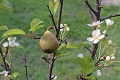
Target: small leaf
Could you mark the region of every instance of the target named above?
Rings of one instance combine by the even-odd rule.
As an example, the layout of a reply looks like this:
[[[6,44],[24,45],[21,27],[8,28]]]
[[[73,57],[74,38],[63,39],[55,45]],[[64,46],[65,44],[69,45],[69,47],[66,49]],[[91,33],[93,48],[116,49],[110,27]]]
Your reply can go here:
[[[93,60],[93,58],[92,60],[90,56],[86,56],[83,58],[78,58],[78,60],[80,64],[81,71],[86,74],[89,74],[94,70],[95,64]]]
[[[57,0],[54,4],[54,16],[59,6],[59,1]]]
[[[66,45],[66,48],[77,48],[79,47],[75,44],[69,43]]]
[[[18,48],[25,49],[23,48],[25,47],[21,46],[16,47]]]
[[[0,25],[0,30],[8,30],[8,27],[4,25],[2,25],[1,27]]]
[[[120,67],[114,67],[114,69],[120,72]]]
[[[49,1],[49,7],[53,15],[54,11],[54,6],[53,1]]]
[[[2,57],[0,55],[0,65],[2,62]]]
[[[43,27],[44,26],[40,24],[44,22],[42,21],[38,18],[34,18],[36,19],[33,19],[30,26],[31,26],[31,29],[28,31],[34,31],[38,29]]]
[[[11,78],[15,78],[20,75],[22,75],[20,73],[16,72],[14,72],[11,76]]]
[[[66,44],[61,44],[61,45],[58,49],[56,53],[56,55],[57,57],[63,55],[65,53],[66,49]]]
[[[88,79],[89,80],[94,80],[95,78],[95,74],[94,76],[93,74],[89,76]]]
[[[11,12],[13,11],[12,6],[12,4],[7,0],[3,0],[1,4],[0,2],[0,8],[2,8]]]
[[[38,18],[34,18],[36,19],[33,19],[30,26],[32,27],[36,25],[38,25],[44,22],[42,21]]]
[[[23,30],[19,29],[11,29],[7,31],[3,34],[2,38],[3,37],[11,35],[19,34],[20,35],[25,35],[25,32]]]
[[[44,26],[42,25],[35,25],[32,27],[31,28],[29,31],[36,31],[38,29],[42,28]]]

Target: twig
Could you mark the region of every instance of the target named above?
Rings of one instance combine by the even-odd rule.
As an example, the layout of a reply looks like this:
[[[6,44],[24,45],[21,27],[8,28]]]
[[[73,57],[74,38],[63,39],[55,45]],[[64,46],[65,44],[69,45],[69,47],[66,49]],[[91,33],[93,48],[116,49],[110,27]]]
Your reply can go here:
[[[58,29],[55,22],[54,17],[49,7],[49,5],[47,5],[50,15],[49,16],[52,21],[54,26],[56,30],[55,33],[56,31],[56,35],[58,30]]]
[[[26,80],[28,80],[28,75],[27,66],[28,68],[27,64],[27,60],[25,54],[23,59],[24,61],[25,72]]]
[[[52,64],[48,61],[50,60],[44,57],[41,57],[41,59],[45,60],[50,66]]]
[[[29,37],[35,39],[41,39],[41,37],[40,36],[36,37],[34,36],[34,32],[31,33],[33,34],[26,35]]]
[[[85,46],[84,47],[89,51],[91,52],[89,53],[92,53],[90,49]]]
[[[89,8],[89,7],[86,3],[85,1],[87,12],[88,10],[88,14],[92,23],[93,22],[95,21],[91,11]],[[89,1],[87,0],[86,0],[87,2]],[[96,28],[94,27],[93,27],[94,29]]]
[[[58,37],[58,35],[60,30],[60,26],[62,14],[63,2],[63,0],[60,0],[60,6],[58,14],[58,24],[57,22],[58,31],[56,35],[57,39]]]
[[[120,16],[120,14],[114,14],[116,15],[111,15],[100,19],[100,21],[102,21],[109,18],[113,17],[117,17]]]
[[[85,0],[85,2],[91,11],[95,14],[96,14],[96,12],[91,6],[88,2],[88,0]]]
[[[56,26],[53,15],[52,14],[50,10],[48,4],[47,6],[50,13],[50,17],[55,27],[56,31],[56,38],[58,39],[60,28],[61,19],[62,15],[63,1],[64,0],[60,0],[60,5],[58,15],[58,21],[57,26]],[[55,60],[57,59],[55,59],[56,53],[56,52],[52,54],[52,59],[51,64],[49,69],[50,69],[49,73],[48,80],[52,80],[51,75],[52,77],[52,72]]]
[[[5,60],[5,56],[3,54],[1,47],[0,48],[0,52],[4,65],[5,70],[8,71],[8,69],[7,64]]]
[[[48,75],[48,80],[52,80],[51,75],[52,77],[52,72],[54,63],[56,59],[54,59],[55,57],[55,53],[54,53],[52,58],[52,62],[50,66],[49,77]]]

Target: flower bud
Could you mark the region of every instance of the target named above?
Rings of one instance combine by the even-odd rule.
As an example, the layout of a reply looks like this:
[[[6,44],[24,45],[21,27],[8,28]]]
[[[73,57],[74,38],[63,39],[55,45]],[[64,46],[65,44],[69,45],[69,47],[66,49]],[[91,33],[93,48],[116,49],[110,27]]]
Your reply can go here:
[[[109,19],[106,19],[106,24],[109,26],[113,25],[114,23],[115,22]]]

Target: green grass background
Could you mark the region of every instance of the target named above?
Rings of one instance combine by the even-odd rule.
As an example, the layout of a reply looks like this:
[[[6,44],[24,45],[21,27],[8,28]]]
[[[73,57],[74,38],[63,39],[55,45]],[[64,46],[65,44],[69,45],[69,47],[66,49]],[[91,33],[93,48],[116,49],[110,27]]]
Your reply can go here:
[[[8,0],[12,3],[14,11],[13,13],[9,13],[6,11],[5,11],[1,14],[0,15],[0,25],[7,25],[10,29],[13,28],[18,28],[23,29],[27,34],[31,33],[29,31],[30,27],[30,23],[32,20],[33,19],[37,17],[44,21],[44,23],[45,27],[36,31],[35,35],[38,36],[44,35],[43,34],[47,27],[52,25],[52,23],[49,17],[49,13],[47,7],[48,0]],[[39,40],[37,40],[31,39],[25,36],[18,36],[18,42],[26,48],[22,50],[20,49],[16,49],[14,53],[12,53],[13,67],[13,72],[16,72],[14,71],[21,73],[21,76],[19,76],[15,79],[13,80],[25,80],[24,73],[25,70],[24,69],[23,54],[26,54],[27,58],[28,70],[29,80],[47,80],[48,69],[48,65],[44,62],[46,61],[39,59],[43,56],[47,56],[46,57],[48,56],[42,52],[41,51],[39,47]],[[70,27],[70,31],[67,36],[68,41],[76,43],[78,43],[82,41],[86,41],[86,38],[91,35],[92,29],[92,28],[87,26],[88,22],[89,24],[90,22],[86,8],[83,0],[64,0],[63,14],[62,17],[62,23],[66,23]],[[53,75],[57,75],[58,77],[58,79],[56,80],[77,80],[77,76],[79,75],[80,71],[80,67],[76,60],[78,54],[82,52],[83,53],[90,53],[86,50],[71,50],[71,53],[72,54],[61,57],[56,60],[55,65],[53,71]],[[115,17],[117,18],[110,18],[115,21],[115,24],[109,28],[108,35],[109,35],[108,38],[113,40],[116,44],[118,46],[120,46],[119,36],[120,36],[119,32],[120,30],[120,21],[119,23],[120,17]],[[111,67],[103,69],[102,72],[102,77],[100,77],[100,80],[119,80],[120,78],[120,73],[116,71],[112,68],[112,67],[117,66],[120,66],[120,63],[116,63]],[[118,6],[104,6],[104,7],[102,10],[101,17],[104,17],[109,15],[114,14],[120,13],[120,7]],[[117,51],[116,59],[119,60],[120,53],[119,52],[120,50]],[[102,25],[103,29],[106,27],[104,22]],[[93,6],[94,8],[94,3],[95,2],[91,1],[90,2]],[[57,17],[54,18],[57,20]]]

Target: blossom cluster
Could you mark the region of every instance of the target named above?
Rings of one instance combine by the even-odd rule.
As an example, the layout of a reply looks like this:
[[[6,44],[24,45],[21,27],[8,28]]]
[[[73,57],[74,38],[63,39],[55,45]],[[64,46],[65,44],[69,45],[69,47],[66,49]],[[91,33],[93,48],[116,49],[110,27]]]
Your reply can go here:
[[[105,38],[105,35],[107,30],[104,30],[102,35],[100,29],[95,29],[97,30],[93,30],[92,35],[92,37],[88,37],[87,40],[90,41],[91,41],[95,44],[96,44],[101,40]],[[104,22],[97,21],[95,22],[91,23],[93,24],[88,24],[88,26],[101,26],[99,25],[103,23]],[[110,20],[111,19],[106,19],[106,22],[107,26],[110,26],[114,24],[114,21]]]
[[[17,42],[16,43],[17,38],[15,37],[8,37],[8,41],[4,43],[3,42],[3,47],[9,47],[7,46],[15,47],[16,45],[16,47],[21,45]]]

